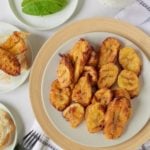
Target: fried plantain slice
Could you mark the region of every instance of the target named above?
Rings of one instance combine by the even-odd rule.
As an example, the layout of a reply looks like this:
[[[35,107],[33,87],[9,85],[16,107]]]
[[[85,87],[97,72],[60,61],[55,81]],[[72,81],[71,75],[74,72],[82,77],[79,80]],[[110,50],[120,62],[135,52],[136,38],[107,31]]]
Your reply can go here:
[[[104,65],[103,65],[99,71],[99,72],[98,87],[101,88],[110,88],[115,82],[117,78],[119,69],[118,68],[115,64],[111,63],[108,64]]]
[[[91,104],[86,108],[85,121],[86,119],[86,124],[87,128],[90,133],[94,133],[98,132],[103,129],[104,125],[104,120],[105,116],[104,109],[101,105],[100,103],[93,103],[95,104]]]
[[[72,103],[71,105],[66,108],[63,112],[63,115],[66,120],[70,122],[71,127],[76,128],[78,125],[79,127],[79,124],[83,121],[85,112],[84,109],[84,108],[81,104],[77,103]]]
[[[98,102],[105,108],[107,108],[108,105],[112,99],[113,95],[110,89],[104,88],[103,88],[99,90],[94,94],[92,101],[92,103],[94,103]]]
[[[27,50],[27,46],[26,42],[28,33],[16,31],[15,32],[14,31],[12,35],[10,35],[10,36],[5,42],[0,45],[0,48],[4,49],[10,52],[15,55],[17,55],[21,53],[22,53]]]
[[[4,71],[6,73],[10,75],[15,76],[20,75],[21,70],[21,66],[17,58],[12,54],[11,53],[0,48],[0,69]]]
[[[84,40],[85,39],[80,39],[74,46],[70,52],[70,56],[72,57],[72,60],[75,67],[74,74],[74,82],[75,84],[78,80],[83,71],[84,67],[88,60],[91,54],[92,50],[92,48],[88,41]]]
[[[140,86],[137,86],[139,87],[133,90],[129,91],[130,97],[133,98],[137,96],[138,96],[138,95],[140,91]]]
[[[119,62],[123,68],[127,70],[132,71],[138,75],[140,74],[142,63],[140,58],[134,49],[129,47],[125,47],[125,48],[120,49],[119,56]]]
[[[121,136],[124,131],[125,128],[127,124],[129,119],[131,116],[132,109],[131,108],[130,100],[129,100],[125,98],[120,98],[122,99],[115,99],[112,101],[110,103],[107,109],[107,111],[105,117],[105,121],[104,134],[107,139],[115,139]]]
[[[119,49],[120,49],[121,45],[121,43],[116,39],[112,37],[109,37],[105,39],[102,44],[100,48],[99,57],[99,65],[97,66],[101,67],[103,65],[110,63],[114,63],[117,57]]]
[[[120,99],[121,98],[125,98],[129,100],[131,99],[129,94],[128,91],[122,88],[118,88],[113,90],[114,97]]]
[[[58,80],[54,80],[52,83],[50,93],[50,101],[51,103],[57,110],[62,111],[70,104],[71,98],[71,93],[70,88],[61,88],[60,86],[60,82],[59,84]]]
[[[83,70],[83,76],[84,76],[88,74],[90,78],[92,86],[93,85],[95,85],[97,83],[98,77],[96,69],[92,66],[85,66]]]
[[[60,62],[58,66],[57,73],[57,77],[61,87],[62,88],[68,87],[73,81],[74,72],[73,68],[73,64],[72,64],[70,56],[66,54],[61,55],[63,54],[59,55],[61,56],[61,58]]]
[[[139,81],[139,79],[135,73],[131,71],[126,70],[122,70],[118,77],[118,86],[121,88],[123,88],[127,90],[127,91],[131,91],[136,89],[140,86]]]
[[[96,51],[94,50],[92,50],[91,54],[87,63],[88,66],[91,66],[96,67],[98,63],[98,55]]]
[[[87,76],[82,76],[79,80],[77,84],[75,86],[72,92],[72,101],[77,102],[84,106],[90,105],[89,104],[91,100],[92,94],[92,87],[90,82],[89,75],[85,75]]]

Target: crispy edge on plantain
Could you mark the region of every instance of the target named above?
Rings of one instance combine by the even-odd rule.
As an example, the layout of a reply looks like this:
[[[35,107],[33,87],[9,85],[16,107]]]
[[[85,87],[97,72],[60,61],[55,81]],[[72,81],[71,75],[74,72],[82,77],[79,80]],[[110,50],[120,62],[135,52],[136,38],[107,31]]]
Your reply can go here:
[[[4,71],[6,73],[10,75],[15,76],[20,75],[21,70],[21,66],[17,58],[12,54],[11,53],[0,48],[0,69]]]
[[[121,46],[121,44],[117,39],[112,37],[109,37],[105,39],[100,47],[99,56],[99,65],[98,63],[99,68],[103,65],[110,63],[115,63],[115,62],[117,58],[118,53]]]
[[[98,63],[98,53],[93,49],[90,56],[88,61],[86,65],[96,67]]]
[[[130,96],[129,92],[125,89],[121,88],[117,87],[119,88],[114,89],[113,92],[114,97],[120,99],[121,98],[125,98],[129,100],[131,99]]]
[[[70,52],[71,53],[69,53],[72,59],[72,61],[75,67],[74,76],[74,82],[75,84],[78,80],[83,71],[84,67],[86,64],[91,54],[92,50],[92,48],[88,41],[87,41],[84,39],[80,39],[73,47]]]
[[[60,54],[61,59],[59,64],[58,66],[57,73],[57,77],[61,87],[63,88],[67,87],[73,83],[74,75],[73,64],[72,64],[70,56],[67,54]]]
[[[106,88],[101,88],[103,89],[99,89],[98,92],[97,90],[93,97],[92,102],[93,103],[99,102],[104,108],[108,108],[107,107],[111,101],[113,97],[113,94],[111,90]]]
[[[85,75],[87,76],[83,76],[79,79],[72,92],[72,101],[77,102],[84,106],[86,106],[90,104],[92,96],[92,87],[90,82],[89,75]]]
[[[85,66],[83,70],[83,76],[84,76],[88,74],[90,78],[91,83],[92,85],[96,85],[97,83],[98,78],[97,71],[95,68],[96,67],[90,66]]]
[[[15,55],[21,54],[22,53],[27,50],[27,42],[26,44],[27,36],[28,35],[30,34],[24,32],[14,31],[5,42],[0,45],[0,48],[4,49],[10,52]]]

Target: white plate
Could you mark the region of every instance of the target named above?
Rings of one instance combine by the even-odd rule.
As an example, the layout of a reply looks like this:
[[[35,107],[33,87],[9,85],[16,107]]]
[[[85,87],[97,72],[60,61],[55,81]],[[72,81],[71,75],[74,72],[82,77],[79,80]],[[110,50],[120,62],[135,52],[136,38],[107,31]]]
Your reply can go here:
[[[150,85],[150,63],[147,58],[144,54],[135,44],[124,38],[118,35],[112,34],[113,33],[98,32],[94,32],[92,33],[87,33],[73,38],[65,43],[59,48],[56,51],[50,59],[46,67],[42,78],[41,91],[43,105],[48,117],[52,122],[55,127],[63,134],[75,142],[80,144],[83,145],[95,147],[107,147],[119,144],[128,140],[139,132],[144,126],[147,122],[150,116],[150,108],[149,110],[150,102],[149,98],[150,96],[150,91],[149,93]],[[141,74],[141,88],[140,95],[132,101],[133,107],[133,114],[123,135],[119,138],[115,140],[109,140],[105,139],[103,133],[89,134],[86,128],[85,121],[78,127],[75,129],[71,128],[68,122],[63,118],[61,113],[59,112],[50,104],[49,99],[49,92],[51,84],[54,79],[56,79],[56,74],[57,66],[60,60],[59,53],[66,53],[74,44],[77,41],[81,38],[84,38],[88,40],[96,47],[107,37],[111,36],[119,39],[126,46],[130,46],[136,49],[139,54],[140,54],[143,61],[143,66]]]
[[[14,14],[17,18],[18,19],[23,23],[35,29],[42,30],[46,30],[54,28],[62,24],[70,18],[73,14],[77,6],[78,2],[78,0],[68,0],[68,5],[62,10],[56,13],[50,15],[44,16],[37,16],[27,15],[22,12],[21,5],[22,0],[9,0],[9,4]]]
[[[27,70],[23,70],[21,73],[21,75],[14,77],[12,75],[11,79],[11,83],[1,83],[0,81],[0,94],[8,92],[15,89],[16,88],[22,84],[27,78],[29,74],[30,70],[30,68]],[[4,22],[0,22],[0,38],[4,36],[10,35],[13,31],[19,31],[21,30],[16,27],[10,24]],[[32,62],[32,51],[29,41],[28,42],[28,47],[27,56],[30,66]],[[2,73],[1,69],[0,72],[1,73]]]
[[[7,112],[11,117],[14,123],[16,128],[14,136],[14,138],[11,145],[10,145],[6,148],[4,149],[7,150],[13,150],[17,142],[17,135],[18,137],[17,129],[17,125],[15,121],[15,119],[12,114],[6,106],[1,103],[0,104],[0,109],[1,109]]]

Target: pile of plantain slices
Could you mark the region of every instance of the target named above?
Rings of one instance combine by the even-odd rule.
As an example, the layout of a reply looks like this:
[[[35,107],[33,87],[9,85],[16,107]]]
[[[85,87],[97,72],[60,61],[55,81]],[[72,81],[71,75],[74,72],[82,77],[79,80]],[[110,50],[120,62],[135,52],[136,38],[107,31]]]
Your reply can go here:
[[[80,39],[71,49],[68,53],[60,54],[60,61],[57,70],[57,79],[51,84],[50,93],[50,102],[55,108],[63,113],[63,117],[68,121],[73,128],[75,128],[80,125],[84,119],[86,123],[87,129],[90,133],[96,133],[102,131],[104,135],[107,139],[115,139],[121,136],[123,133],[130,117],[132,113],[131,99],[138,95],[140,91],[140,85],[139,76],[141,71],[142,65],[141,59],[133,48],[129,47],[123,47],[121,43],[118,39],[111,37],[107,37],[101,44],[97,52],[90,43],[90,42],[84,39]]]

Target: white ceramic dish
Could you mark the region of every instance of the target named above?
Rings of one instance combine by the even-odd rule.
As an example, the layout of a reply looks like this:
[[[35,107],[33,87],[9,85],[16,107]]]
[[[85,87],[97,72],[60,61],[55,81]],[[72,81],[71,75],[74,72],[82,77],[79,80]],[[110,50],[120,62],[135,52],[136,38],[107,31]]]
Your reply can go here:
[[[150,108],[149,110],[150,103],[149,99],[150,95],[149,88],[150,90],[150,77],[149,79],[150,73],[150,63],[149,61],[142,51],[133,43],[127,39],[115,34],[103,32],[94,32],[92,33],[88,33],[75,37],[70,40],[66,42],[60,47],[59,47],[50,59],[45,68],[42,79],[41,88],[42,101],[44,106],[45,111],[47,115],[52,122],[55,127],[63,134],[67,137],[75,142],[80,144],[83,145],[95,147],[107,147],[119,144],[128,140],[139,132],[144,126],[147,122],[150,116]],[[105,139],[102,133],[91,134],[89,133],[88,132],[86,128],[85,121],[78,127],[75,129],[71,128],[68,122],[63,118],[61,113],[59,112],[50,104],[49,99],[49,92],[51,84],[54,79],[56,79],[56,74],[57,66],[59,62],[60,58],[58,54],[67,52],[74,44],[77,41],[81,38],[84,38],[88,40],[96,47],[107,37],[111,37],[110,36],[118,38],[125,46],[130,46],[136,49],[138,53],[139,53],[141,57],[143,62],[143,66],[141,74],[141,88],[140,95],[137,97],[132,101],[133,110],[133,114],[123,135],[119,138],[115,140],[109,140]]]
[[[11,145],[10,145],[6,148],[4,149],[7,150],[14,150],[15,145],[16,146],[18,134],[17,129],[17,125],[15,121],[15,119],[12,114],[6,106],[1,103],[0,104],[0,109],[1,109],[7,112],[11,117],[15,125],[16,129],[14,135],[14,139],[12,141]]]
[[[9,2],[10,7],[12,11],[17,18],[19,20],[23,23],[27,25],[32,28],[40,30],[46,30],[54,28],[62,24],[70,18],[73,14],[77,6],[78,2],[78,0],[67,0],[69,1],[67,6],[62,10],[58,12],[51,15],[43,16],[33,16],[24,14],[21,9],[21,4],[22,0],[8,0]]]
[[[29,74],[30,70],[30,67],[28,70],[24,70],[20,73],[22,74],[16,77],[11,77],[11,81],[10,83],[0,82],[0,94],[8,92],[15,89],[16,88],[22,84],[27,78]],[[4,37],[3,36],[9,35],[10,34],[14,31],[21,31],[18,28],[10,24],[4,22],[0,22],[0,39]],[[28,45],[27,58],[29,62],[29,63],[31,67],[32,59],[32,51],[31,46],[28,40]],[[2,75],[3,73],[0,69],[0,75],[1,77],[1,73]]]

